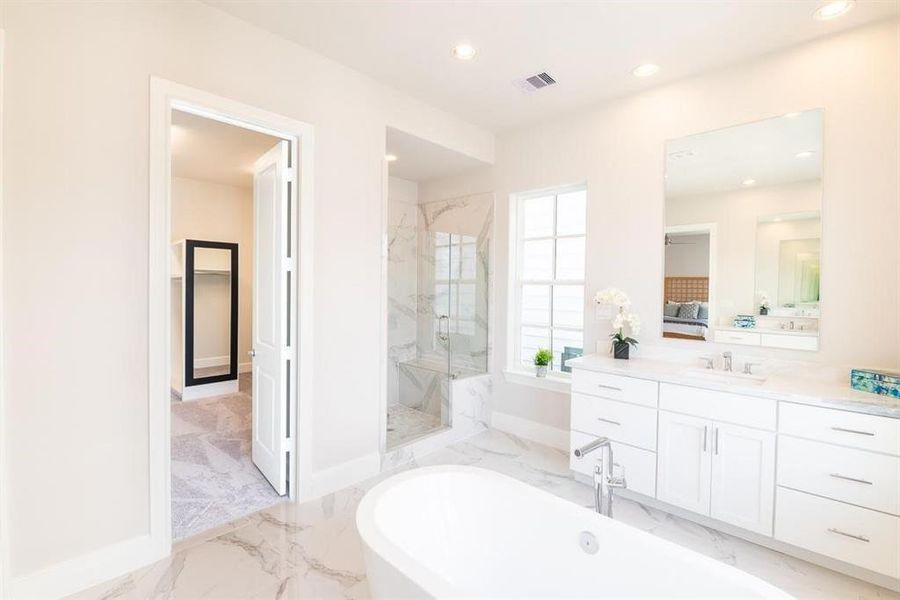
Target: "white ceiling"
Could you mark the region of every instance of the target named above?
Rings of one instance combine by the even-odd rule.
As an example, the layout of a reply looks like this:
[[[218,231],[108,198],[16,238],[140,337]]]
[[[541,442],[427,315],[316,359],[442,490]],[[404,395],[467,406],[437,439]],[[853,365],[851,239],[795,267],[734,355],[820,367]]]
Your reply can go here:
[[[466,2],[443,0],[374,1],[370,0],[315,2],[275,0],[232,1],[205,0],[207,3],[354,68],[396,88],[492,130],[500,130],[539,119],[607,98],[621,95],[887,17],[900,15],[900,2],[893,0],[859,0],[854,10],[833,21],[816,21],[811,16],[823,0],[609,0],[605,1],[493,0]],[[547,70],[560,83],[527,96],[512,86],[512,80]],[[450,56],[453,45],[466,40],[477,48],[476,58],[465,63]],[[630,70],[646,61],[660,64],[661,71],[652,78],[635,79]]]
[[[672,140],[666,144],[666,197],[718,193],[746,188],[742,182],[747,179],[755,179],[754,188],[820,179],[822,175],[822,110],[811,110],[792,116],[783,116]],[[797,158],[797,153],[812,150],[812,155],[806,158]]]
[[[176,177],[184,177],[240,187],[252,187],[253,162],[278,142],[277,138],[229,124],[174,110],[172,116],[172,174]]]
[[[397,160],[388,164],[389,175],[420,183],[432,179],[453,175],[474,168],[488,164],[463,154],[393,128],[387,128],[386,153],[396,155]]]

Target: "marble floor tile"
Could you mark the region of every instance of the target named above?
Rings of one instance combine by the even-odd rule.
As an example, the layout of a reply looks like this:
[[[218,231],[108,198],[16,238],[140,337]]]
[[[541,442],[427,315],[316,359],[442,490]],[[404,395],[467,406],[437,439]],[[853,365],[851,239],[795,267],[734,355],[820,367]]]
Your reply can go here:
[[[249,374],[241,376],[239,393],[185,402],[174,398],[171,405],[172,438],[171,442],[173,539],[180,540],[283,501],[251,461],[251,412],[250,379]]]
[[[427,413],[423,411],[407,407],[401,404],[396,404],[388,407],[387,412],[387,438],[386,443],[388,448],[393,448],[434,432],[442,428],[441,416]]]
[[[572,479],[566,453],[491,430],[464,441],[441,449],[360,484],[300,505],[284,502],[255,513],[210,533],[211,537],[197,536],[178,545],[170,558],[72,597],[77,600],[214,599],[293,599],[308,598],[361,599],[369,597],[360,541],[355,525],[355,510],[365,492],[384,478],[401,471],[420,466],[451,464],[474,465],[499,471],[584,506],[593,506],[591,487]],[[776,552],[620,497],[615,504],[616,519],[722,561],[764,579],[801,599],[900,599],[899,594]]]

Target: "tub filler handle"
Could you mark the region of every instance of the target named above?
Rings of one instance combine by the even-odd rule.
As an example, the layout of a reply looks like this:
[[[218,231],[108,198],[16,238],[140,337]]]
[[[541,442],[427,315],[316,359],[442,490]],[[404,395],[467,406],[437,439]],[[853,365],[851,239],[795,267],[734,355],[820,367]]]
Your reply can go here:
[[[612,518],[613,490],[617,488],[627,488],[623,467],[614,462],[611,444],[609,439],[605,437],[600,437],[589,443],[574,450],[573,455],[579,459],[598,449],[602,449],[602,454],[595,465],[593,471],[595,507],[597,512]],[[615,467],[619,467],[619,476],[615,472]]]

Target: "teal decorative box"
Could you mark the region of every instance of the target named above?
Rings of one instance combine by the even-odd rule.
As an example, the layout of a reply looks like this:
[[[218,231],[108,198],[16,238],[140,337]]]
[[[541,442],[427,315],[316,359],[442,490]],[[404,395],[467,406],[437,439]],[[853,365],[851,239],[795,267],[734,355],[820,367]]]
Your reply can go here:
[[[900,398],[900,373],[881,372],[859,369],[851,369],[851,387],[856,390],[875,394],[884,395],[895,398]]]

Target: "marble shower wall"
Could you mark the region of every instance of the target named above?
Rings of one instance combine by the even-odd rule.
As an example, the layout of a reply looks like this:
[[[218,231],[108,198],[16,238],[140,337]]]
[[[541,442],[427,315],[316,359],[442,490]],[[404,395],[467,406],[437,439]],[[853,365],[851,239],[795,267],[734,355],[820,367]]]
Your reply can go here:
[[[387,218],[388,262],[388,309],[387,313],[388,325],[387,396],[389,405],[397,404],[400,396],[399,363],[416,358],[417,312],[417,230],[418,222],[417,183],[391,177],[389,181]]]
[[[473,370],[479,373],[487,372],[490,341],[488,328],[492,277],[490,266],[493,218],[493,193],[485,193],[418,205],[418,249],[417,356],[421,359],[447,361],[448,344],[438,338],[439,316],[448,314],[450,333],[449,345],[451,369],[455,372]]]

